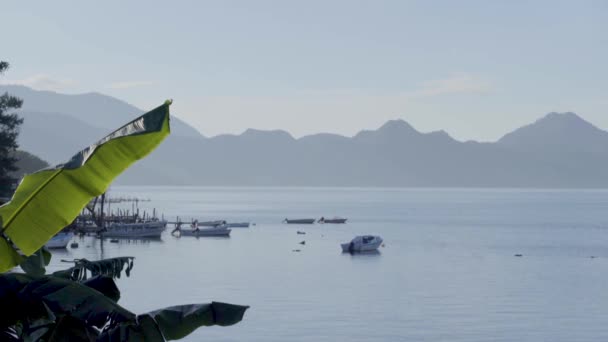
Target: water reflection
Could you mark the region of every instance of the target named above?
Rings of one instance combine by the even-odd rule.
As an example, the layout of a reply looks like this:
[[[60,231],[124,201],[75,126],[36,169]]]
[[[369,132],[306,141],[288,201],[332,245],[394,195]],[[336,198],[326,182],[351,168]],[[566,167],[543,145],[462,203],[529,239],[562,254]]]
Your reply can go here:
[[[351,253],[347,252],[342,252],[342,254],[350,255],[350,257],[354,259],[357,258],[372,258],[381,256],[382,254],[381,252],[377,250],[372,250],[374,251],[354,252]]]

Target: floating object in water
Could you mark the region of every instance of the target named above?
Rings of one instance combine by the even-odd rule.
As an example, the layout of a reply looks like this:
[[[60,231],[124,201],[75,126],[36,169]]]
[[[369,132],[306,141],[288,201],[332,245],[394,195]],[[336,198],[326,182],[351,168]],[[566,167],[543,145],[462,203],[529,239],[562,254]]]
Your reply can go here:
[[[307,243],[304,241],[302,241],[298,244],[304,245]]]
[[[596,258],[596,256],[590,256],[591,260],[592,259]]]
[[[224,220],[217,220],[213,221],[206,221],[200,222],[196,221],[196,222],[198,225],[199,226],[214,227],[224,225],[225,225],[228,223]]]
[[[522,254],[516,254],[513,256],[517,257],[521,257],[524,255]]]
[[[78,248],[79,246],[80,245],[76,242],[72,242],[74,243],[71,243],[70,247],[73,248]]]
[[[315,220],[316,219],[287,219],[287,218],[282,222],[289,224],[314,224]]]
[[[299,249],[296,249],[292,250],[292,252],[301,252],[301,250]]]
[[[117,243],[120,241],[117,239],[112,239],[111,238],[110,243]]]
[[[224,236],[226,237],[230,235],[231,229],[227,228],[223,225],[213,227],[205,228],[198,228],[181,230],[180,232],[181,236]]]
[[[307,233],[303,231],[297,231],[297,234],[304,235]]]
[[[101,236],[112,238],[118,237],[127,238],[159,238],[166,227],[167,221],[151,220],[146,222],[128,223],[116,222],[107,226],[105,231],[101,232]]]
[[[45,244],[46,248],[53,249],[60,249],[67,248],[68,245],[73,236],[73,233],[69,232],[60,232],[54,236]]]
[[[330,219],[326,219],[323,217],[322,217],[316,222],[320,223],[337,224],[342,224],[346,223],[347,219],[346,218],[342,218],[336,217]]]
[[[228,228],[249,228],[250,224],[249,222],[242,222],[238,223],[227,223],[223,226],[225,226]]]
[[[354,253],[355,252],[368,252],[377,250],[380,245],[381,245],[383,241],[381,237],[377,236],[365,235],[367,236],[358,236],[352,239],[350,243],[345,243],[341,244],[342,250],[344,252]]]

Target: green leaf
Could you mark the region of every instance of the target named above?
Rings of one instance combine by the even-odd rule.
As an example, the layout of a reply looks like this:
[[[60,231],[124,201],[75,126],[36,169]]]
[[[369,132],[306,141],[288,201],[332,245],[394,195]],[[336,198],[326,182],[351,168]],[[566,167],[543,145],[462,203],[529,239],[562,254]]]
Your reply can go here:
[[[49,264],[52,256],[50,252],[44,247],[43,247],[20,263],[20,266],[23,270],[26,273],[33,276],[40,276],[45,275],[46,271],[45,267]]]
[[[77,282],[52,276],[36,277],[24,274],[8,273],[0,275],[0,307],[5,309],[0,311],[0,337],[11,336],[16,332],[21,332],[26,340],[44,335],[44,340],[59,341],[68,336],[76,336],[83,339],[86,334],[91,336],[98,334],[97,341],[159,341],[181,339],[199,327],[214,325],[227,326],[241,321],[248,307],[223,303],[181,305],[158,310],[137,316],[119,305],[101,292]]]
[[[66,315],[59,318],[54,328],[49,334],[50,336],[45,340],[49,342],[61,342],[65,341],[76,342],[87,342],[96,340],[98,333],[82,321],[69,315]]]
[[[0,216],[3,222],[2,233],[8,237],[24,254],[29,256],[39,249],[54,235],[74,220],[84,206],[93,198],[103,193],[115,178],[133,163],[144,157],[157,147],[169,133],[169,100],[165,104],[143,115],[112,133],[93,145],[79,152],[68,162],[54,168],[42,170],[24,177],[15,192],[11,201],[0,207]],[[4,272],[20,263],[11,246],[6,242],[0,242],[0,272]]]
[[[89,274],[94,277],[100,275],[108,276],[114,278],[119,278],[123,270],[124,270],[128,277],[133,266],[133,261],[134,257],[118,257],[114,258],[111,258],[94,261],[90,261],[86,259],[75,259],[74,262],[75,266],[68,269],[54,272],[53,275],[62,278],[70,279],[76,281],[82,281],[87,279]]]
[[[224,303],[213,302],[210,304],[195,304],[175,306],[151,312],[138,316],[138,320],[141,320],[143,316],[150,316],[155,320],[164,337],[168,340],[175,340],[183,338],[201,326],[210,326],[214,325],[227,326],[235,324],[242,320],[245,312],[249,307]]]
[[[96,276],[86,280],[81,283],[88,287],[92,288],[101,293],[116,302],[120,299],[120,291],[117,287],[116,284],[112,278],[107,276]]]

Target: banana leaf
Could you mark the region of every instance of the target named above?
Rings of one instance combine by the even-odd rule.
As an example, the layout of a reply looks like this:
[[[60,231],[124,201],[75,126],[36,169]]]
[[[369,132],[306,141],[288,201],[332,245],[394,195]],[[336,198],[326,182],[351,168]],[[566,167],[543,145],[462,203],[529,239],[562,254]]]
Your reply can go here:
[[[244,306],[213,302],[209,304],[195,304],[170,307],[139,315],[135,315],[95,289],[73,281],[52,276],[37,277],[18,273],[5,273],[0,276],[0,306],[6,310],[0,310],[0,337],[9,339],[12,334],[17,334],[26,340],[36,337],[49,341],[61,341],[71,336],[77,341],[83,340],[110,341],[163,341],[183,338],[199,327],[215,325],[225,326],[235,324],[242,320],[244,313],[248,307]],[[111,278],[105,277],[106,281],[113,282]]]
[[[30,256],[26,258],[20,263],[20,267],[22,268],[24,272],[30,275],[41,276],[46,273],[46,267],[50,262],[52,255],[46,248],[47,247],[43,247]]]
[[[23,178],[10,201],[0,207],[0,218],[3,225],[0,230],[0,272],[4,272],[22,262],[19,253],[15,252],[15,247],[28,257],[39,249],[54,235],[73,221],[82,209],[90,200],[104,192],[114,179],[134,162],[144,157],[157,147],[170,132],[169,117],[169,107],[172,102],[168,101],[161,106],[130,122],[74,156],[66,163],[28,175]]]
[[[74,267],[64,270],[54,272],[53,275],[59,277],[73,280],[74,281],[84,281],[89,277],[88,272],[93,277],[101,275],[107,276],[113,278],[120,278],[122,272],[124,271],[128,277],[133,267],[133,263],[134,257],[120,257],[104,259],[96,261],[90,261],[86,259],[74,259]]]
[[[138,316],[138,320],[141,320],[143,316],[148,316],[153,318],[166,340],[178,340],[188,335],[199,327],[216,325],[223,326],[227,326],[235,324],[241,321],[248,306],[243,306],[217,302],[213,302],[209,304],[200,304],[180,305],[166,308]]]

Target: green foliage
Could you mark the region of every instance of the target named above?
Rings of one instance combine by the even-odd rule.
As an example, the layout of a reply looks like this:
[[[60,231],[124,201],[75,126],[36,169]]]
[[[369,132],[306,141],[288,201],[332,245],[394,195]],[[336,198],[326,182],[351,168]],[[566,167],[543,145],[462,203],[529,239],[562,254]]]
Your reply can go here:
[[[212,325],[227,326],[235,324],[242,320],[244,313],[249,307],[216,302],[209,304],[195,304],[175,306],[155,311],[145,314],[153,318],[166,340],[178,340],[188,335],[199,327]],[[140,320],[143,315],[139,315]]]
[[[15,340],[24,339],[56,341],[68,340],[73,341],[161,341],[183,338],[199,327],[215,325],[226,326],[235,324],[242,320],[244,314],[248,307],[222,303],[196,304],[170,307],[139,315],[136,315],[122,307],[94,287],[90,287],[86,284],[51,276],[39,277],[15,273],[0,274],[0,304],[5,309],[0,311],[0,337],[14,336]],[[102,277],[104,284],[114,283],[111,277]]]
[[[167,101],[161,106],[143,115],[115,131],[91,146],[74,155],[70,161],[51,169],[42,170],[24,177],[14,194],[11,201],[0,207],[0,216],[5,224],[1,231],[8,239],[0,239],[0,273],[20,263],[20,258],[15,252],[13,245],[28,257],[44,245],[51,237],[72,222],[86,204],[93,198],[103,193],[114,179],[134,162],[144,157],[158,146],[170,132],[169,123],[169,106],[171,102]]]
[[[22,100],[6,93],[0,95],[0,197],[10,196],[13,186],[16,181],[11,175],[11,173],[17,171],[16,163],[18,159],[13,155],[18,147],[17,141],[17,137],[19,133],[19,126],[23,123],[23,119],[18,117],[13,111],[22,107]],[[9,66],[8,62],[0,61],[0,76]]]
[[[46,271],[45,267],[50,263],[51,257],[51,253],[44,247],[43,247],[20,263],[20,267],[23,269],[26,274],[34,276],[40,276],[45,275]]]
[[[248,307],[222,303],[196,304],[176,306],[136,315],[117,304],[121,294],[113,278],[120,277],[123,271],[129,276],[133,266],[133,256],[94,261],[83,259],[74,260],[74,267],[56,272],[50,276],[45,275],[45,266],[49,264],[51,255],[43,246],[53,235],[73,220],[80,210],[94,197],[102,193],[114,178],[135,161],[147,155],[169,134],[169,102],[124,126],[90,147],[78,153],[67,163],[52,169],[43,170],[24,177],[10,202],[0,208],[0,272],[4,272],[19,264],[26,273],[0,273],[0,341],[11,341],[159,341],[180,339],[200,327],[214,325],[227,326],[240,322]],[[21,106],[21,101],[5,95],[0,98],[0,115],[4,109]],[[0,62],[0,73],[8,67],[8,63]],[[6,150],[15,149],[16,145],[7,144]],[[13,169],[0,167],[0,171]]]
[[[119,279],[123,270],[128,277],[133,267],[134,257],[118,257],[116,258],[105,259],[97,261],[90,261],[86,259],[78,259],[74,260],[75,266],[66,270],[58,271],[53,273],[54,276],[70,279],[74,281],[83,281],[89,278],[101,275]]]

